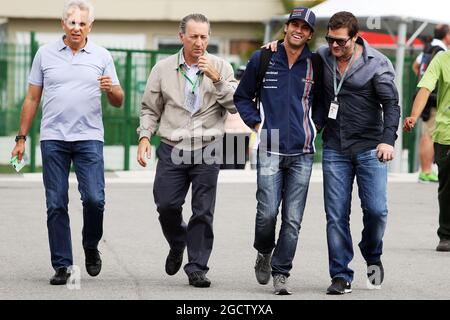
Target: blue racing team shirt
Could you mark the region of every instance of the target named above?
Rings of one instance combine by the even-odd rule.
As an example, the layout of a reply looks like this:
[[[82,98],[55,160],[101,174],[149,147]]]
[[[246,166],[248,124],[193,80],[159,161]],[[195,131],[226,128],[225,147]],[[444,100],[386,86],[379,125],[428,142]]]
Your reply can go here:
[[[102,116],[100,84],[98,78],[103,75],[111,76],[113,86],[119,84],[112,56],[108,51],[89,40],[84,48],[74,55],[62,38],[57,41],[43,46],[39,49],[34,59],[29,79],[29,84],[43,87],[43,101],[40,140],[80,141],[85,140],[93,140],[104,141],[104,134]]]
[[[313,96],[314,88],[314,74],[311,57],[313,55],[306,44],[300,56],[290,69],[286,52],[283,44],[278,44],[277,52],[273,53],[261,87],[261,100],[260,109],[257,110],[254,100],[256,92],[256,78],[260,64],[261,50],[256,51],[251,58],[234,96],[234,102],[242,119],[250,128],[254,128],[256,123],[262,123],[260,128],[265,131],[258,132],[260,150],[265,150],[271,153],[290,156],[311,153],[315,152],[314,142],[316,135],[316,129],[312,117]],[[262,134],[266,131],[266,137]]]

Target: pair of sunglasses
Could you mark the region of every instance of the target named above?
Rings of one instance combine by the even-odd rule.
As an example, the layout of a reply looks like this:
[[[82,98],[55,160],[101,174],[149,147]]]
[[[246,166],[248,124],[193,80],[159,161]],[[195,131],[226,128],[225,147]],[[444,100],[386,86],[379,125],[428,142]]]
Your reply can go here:
[[[344,47],[346,44],[352,37],[350,37],[347,39],[341,39],[328,36],[325,36],[325,38],[328,44],[332,45],[335,41],[336,42],[338,46]]]

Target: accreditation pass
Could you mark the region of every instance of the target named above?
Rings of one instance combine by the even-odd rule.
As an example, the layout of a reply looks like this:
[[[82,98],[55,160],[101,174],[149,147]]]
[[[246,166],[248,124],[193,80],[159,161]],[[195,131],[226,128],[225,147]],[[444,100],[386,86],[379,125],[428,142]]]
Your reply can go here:
[[[331,102],[329,110],[328,118],[336,120],[339,108],[339,104],[337,100]]]

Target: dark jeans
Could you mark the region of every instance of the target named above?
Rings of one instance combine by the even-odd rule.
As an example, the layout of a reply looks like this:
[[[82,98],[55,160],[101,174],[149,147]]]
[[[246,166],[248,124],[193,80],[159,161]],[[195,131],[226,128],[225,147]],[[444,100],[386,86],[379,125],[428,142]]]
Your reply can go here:
[[[213,217],[216,197],[217,181],[220,164],[220,157],[216,163],[211,163],[211,157],[206,154],[202,155],[202,149],[192,152],[184,152],[162,142],[157,151],[158,160],[153,191],[158,213],[163,233],[171,249],[175,251],[182,251],[187,245],[188,261],[184,268],[187,274],[197,271],[208,272],[207,264],[212,250],[214,236],[213,231]],[[182,209],[188,190],[192,183],[192,215],[187,225],[183,220]],[[182,155],[186,159],[191,159],[190,163],[180,163],[172,159],[172,149],[178,155]]]
[[[266,254],[271,252],[275,248],[272,258],[272,272],[289,276],[289,272],[292,268],[292,262],[295,254],[308,191],[314,156],[313,154],[304,154],[296,156],[281,156],[259,151],[258,155],[257,170],[257,210],[255,228],[255,236],[254,247],[258,252]],[[282,203],[281,214],[281,226],[278,239],[275,245],[276,224],[280,203]]]
[[[70,142],[50,140],[41,141],[41,146],[43,169],[43,178],[46,195],[47,215],[47,223],[52,265],[55,270],[59,268],[73,266],[72,246],[71,242],[70,221],[68,213],[68,180],[71,162],[73,162],[78,182],[78,186],[83,206],[83,217],[84,223],[82,232],[83,240],[83,247],[92,249],[96,248],[103,234],[103,216],[105,200],[104,189],[105,185],[104,178],[103,142],[94,140]]]
[[[438,197],[439,203],[439,224],[438,235],[440,239],[450,239],[450,145],[443,145],[436,143],[434,144],[435,154],[435,158],[439,171],[438,175],[439,181]]]
[[[349,156],[325,147],[323,153],[324,198],[327,223],[327,236],[329,260],[329,269],[331,278],[341,277],[352,283],[353,277],[353,271],[348,267],[354,255],[350,228],[350,215],[353,183],[356,176],[363,215],[363,224],[362,239],[359,245],[362,254],[367,263],[378,262],[382,254],[383,238],[387,221],[387,165],[377,159],[377,150],[370,150],[353,156]]]

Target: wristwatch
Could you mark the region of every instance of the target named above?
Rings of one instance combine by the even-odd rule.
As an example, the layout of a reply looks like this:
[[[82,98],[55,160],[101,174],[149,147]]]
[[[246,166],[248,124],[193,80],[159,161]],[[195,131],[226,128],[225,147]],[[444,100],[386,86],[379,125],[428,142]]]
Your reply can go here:
[[[22,139],[25,141],[26,141],[26,135],[17,135],[15,138],[15,142],[17,142]]]

